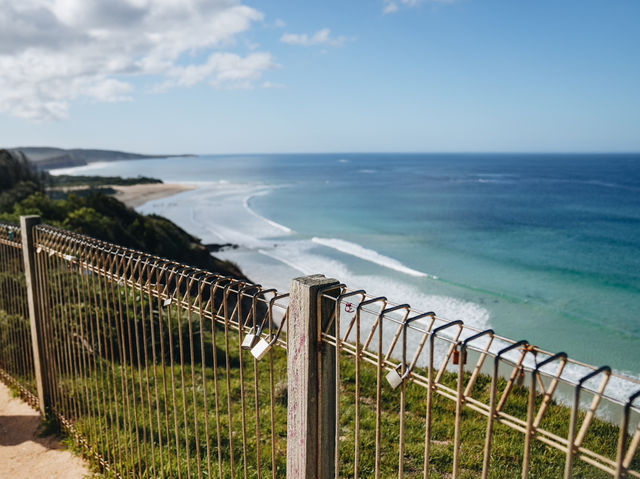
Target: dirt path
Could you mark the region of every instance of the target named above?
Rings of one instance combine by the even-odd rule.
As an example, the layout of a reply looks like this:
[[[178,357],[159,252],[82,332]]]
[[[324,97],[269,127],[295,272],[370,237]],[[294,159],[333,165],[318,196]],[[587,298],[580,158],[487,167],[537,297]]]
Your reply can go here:
[[[63,448],[54,437],[38,437],[36,432],[40,423],[40,418],[37,412],[21,400],[12,396],[5,384],[0,383],[0,478],[23,479],[43,478],[50,479],[80,479],[89,475],[89,471],[82,460]]]

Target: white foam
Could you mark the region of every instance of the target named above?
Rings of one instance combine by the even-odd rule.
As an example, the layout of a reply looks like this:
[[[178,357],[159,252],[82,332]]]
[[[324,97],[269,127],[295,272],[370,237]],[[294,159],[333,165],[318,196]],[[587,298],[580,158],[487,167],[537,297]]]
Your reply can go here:
[[[250,198],[256,195],[267,194],[274,188],[264,185],[218,182],[198,182],[199,189],[183,193],[178,197],[160,199],[151,201],[139,207],[138,211],[145,213],[157,213],[169,218],[186,230],[200,237],[205,243],[222,241],[236,244],[245,248],[254,249],[269,247],[274,242],[264,239],[282,237],[293,233],[290,229],[255,213],[249,206]]]
[[[318,238],[311,240],[295,240],[290,237],[291,230],[252,212],[248,204],[251,197],[271,192],[275,186],[248,184],[223,184],[216,182],[182,194],[178,197],[151,201],[138,209],[147,213],[155,212],[169,218],[191,233],[201,237],[206,242],[230,242],[242,246],[237,250],[228,250],[216,255],[235,261],[248,276],[259,280],[263,284],[288,284],[294,275],[320,273],[336,278],[352,287],[364,288],[371,294],[386,295],[390,300],[407,301],[417,310],[436,311],[439,316],[449,319],[462,319],[465,323],[477,328],[485,328],[489,321],[489,312],[477,304],[446,296],[425,294],[420,288],[406,282],[389,278],[383,275],[360,275],[351,271],[345,263],[319,253],[318,244],[328,247],[414,277],[426,277],[430,275],[412,269],[395,260],[354,243],[338,239]],[[260,278],[254,278],[252,265],[263,263],[260,256],[270,258],[283,265],[270,273],[267,268],[261,267],[262,274]],[[283,276],[270,280],[268,274],[275,274]]]
[[[291,268],[305,275],[309,275],[310,268],[300,264],[295,263],[280,255],[274,254],[272,250],[263,249],[259,249],[258,252],[263,255],[267,256],[278,261]]]
[[[63,175],[80,175],[97,170],[103,169],[109,166],[112,166],[112,162],[108,162],[93,162],[82,166],[59,168],[51,169],[47,172],[54,176]]]
[[[425,294],[418,287],[379,275],[362,275],[356,274],[340,261],[312,252],[313,244],[307,240],[282,242],[273,247],[260,249],[259,253],[276,260],[305,275],[319,273],[336,278],[354,288],[364,288],[370,295],[384,295],[392,301],[408,301],[414,309],[425,311],[435,311],[439,317],[450,319],[461,319],[467,324],[479,329],[485,329],[489,323],[490,315],[488,311],[478,304],[442,295]],[[250,275],[251,265],[246,263],[246,272]]]
[[[331,238],[326,238],[312,237],[313,242],[362,259],[379,265],[400,272],[416,277],[430,277],[437,280],[437,277],[423,272],[418,271],[408,267],[395,259],[385,256],[373,250],[365,248],[355,243],[339,239]]]
[[[287,234],[292,234],[293,230],[287,227],[269,219],[262,216],[255,212],[249,205],[250,200],[254,197],[259,196],[263,196],[269,194],[272,190],[268,189],[253,193],[250,195],[245,197],[243,201],[243,205],[246,210],[251,214],[256,217],[266,222],[272,226],[279,229]]]

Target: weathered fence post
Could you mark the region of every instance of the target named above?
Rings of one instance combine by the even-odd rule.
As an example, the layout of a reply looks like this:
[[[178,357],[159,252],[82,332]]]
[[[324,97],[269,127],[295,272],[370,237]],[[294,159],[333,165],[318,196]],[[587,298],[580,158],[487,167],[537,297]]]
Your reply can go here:
[[[40,224],[41,220],[39,216],[21,216],[20,220],[24,266],[26,281],[27,295],[32,348],[40,414],[44,416],[49,405],[47,394],[48,389],[46,383],[47,379],[43,353],[43,342],[42,325],[39,316],[40,309],[38,303],[39,299],[37,288],[35,265],[35,251],[33,229],[36,225]]]
[[[287,443],[287,479],[312,478],[325,479],[334,478],[335,459],[335,389],[336,348],[321,344],[319,340],[320,331],[319,326],[325,324],[333,311],[335,304],[331,300],[323,299],[322,318],[318,318],[318,295],[322,290],[337,297],[339,282],[321,275],[293,278],[291,285],[289,315],[287,330],[288,356],[288,420]],[[332,285],[336,288],[327,291]]]

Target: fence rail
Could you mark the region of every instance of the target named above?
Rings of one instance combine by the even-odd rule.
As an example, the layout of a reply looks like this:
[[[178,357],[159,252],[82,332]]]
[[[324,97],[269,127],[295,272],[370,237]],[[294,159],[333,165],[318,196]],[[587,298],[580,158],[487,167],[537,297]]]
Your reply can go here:
[[[596,368],[538,348],[523,340],[518,342],[450,320],[347,287],[333,280],[311,277],[294,279],[290,295],[44,225],[34,226],[32,243],[25,239],[28,250],[33,253],[35,335],[31,332],[23,250],[24,230],[0,224],[0,378],[19,391],[34,407],[44,407],[69,431],[82,450],[107,477],[133,478],[152,477],[355,477],[640,477],[640,383],[604,367]],[[41,337],[40,361],[34,361],[31,341]],[[42,392],[38,392],[38,374],[42,379]]]

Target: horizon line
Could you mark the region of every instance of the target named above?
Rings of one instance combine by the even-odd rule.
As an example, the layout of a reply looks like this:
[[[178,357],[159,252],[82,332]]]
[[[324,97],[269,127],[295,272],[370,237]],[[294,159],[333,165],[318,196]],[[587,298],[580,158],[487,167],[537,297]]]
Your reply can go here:
[[[67,150],[95,150],[112,151],[150,156],[156,155],[160,158],[167,156],[204,156],[227,155],[239,156],[244,155],[293,155],[297,154],[316,155],[341,154],[347,155],[362,154],[451,154],[459,155],[470,154],[494,154],[498,155],[515,154],[530,154],[583,155],[613,154],[626,155],[640,154],[640,150],[597,150],[591,151],[569,150],[481,150],[474,151],[470,150],[459,151],[453,150],[388,150],[370,151],[364,150],[342,151],[281,151],[267,152],[263,151],[245,152],[239,152],[175,153],[149,153],[118,148],[86,147],[68,147],[45,145],[31,145],[27,146],[0,147],[10,150],[19,150],[25,148],[47,148]]]

